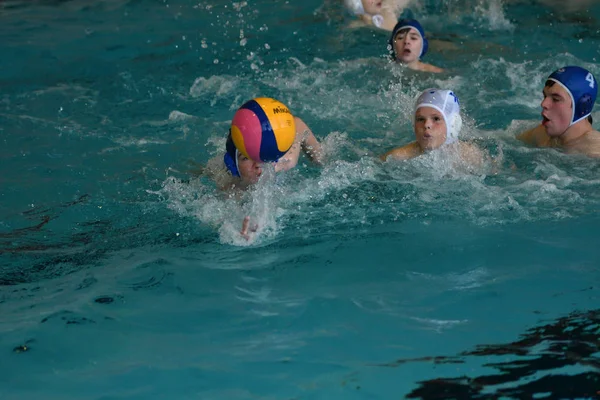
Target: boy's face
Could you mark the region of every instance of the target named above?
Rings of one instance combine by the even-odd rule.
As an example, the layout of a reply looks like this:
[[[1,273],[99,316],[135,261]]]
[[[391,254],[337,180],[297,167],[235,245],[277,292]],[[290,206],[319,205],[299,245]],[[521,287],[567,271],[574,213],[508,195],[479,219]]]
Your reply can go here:
[[[416,141],[423,151],[436,149],[444,144],[446,140],[446,134],[447,130],[446,123],[442,114],[438,110],[426,106],[418,108],[415,114],[415,131]]]
[[[542,123],[548,135],[554,137],[560,136],[569,128],[572,117],[572,102],[569,94],[561,85],[554,83],[555,84],[545,86],[543,90],[544,98],[541,103],[542,111]]]
[[[365,13],[373,15],[381,13],[382,7],[382,0],[362,0],[363,7],[365,11]]]
[[[238,169],[241,178],[244,183],[249,184],[257,183],[262,173],[262,163],[257,162],[244,156],[241,152],[238,152]]]
[[[396,34],[393,45],[397,60],[404,63],[410,63],[419,59],[423,43],[422,39],[418,31],[414,27],[409,29],[403,29]]]

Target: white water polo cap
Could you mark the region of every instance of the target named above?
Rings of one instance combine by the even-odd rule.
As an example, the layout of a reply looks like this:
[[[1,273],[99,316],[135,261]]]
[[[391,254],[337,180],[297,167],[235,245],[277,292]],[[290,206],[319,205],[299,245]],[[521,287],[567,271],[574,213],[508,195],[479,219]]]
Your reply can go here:
[[[348,9],[350,11],[354,14],[357,15],[361,15],[365,14],[364,6],[363,5],[362,0],[344,0],[345,5]]]
[[[353,14],[358,16],[367,14],[365,11],[364,6],[361,0],[344,0],[346,8]],[[381,28],[384,22],[384,18],[381,15],[378,14],[370,16],[374,26]]]
[[[449,144],[457,141],[462,125],[462,119],[460,115],[460,105],[457,96],[450,90],[435,89],[431,88],[421,93],[416,102],[415,113],[418,108],[425,107],[430,107],[435,109],[441,113],[446,124],[446,139],[444,144]]]

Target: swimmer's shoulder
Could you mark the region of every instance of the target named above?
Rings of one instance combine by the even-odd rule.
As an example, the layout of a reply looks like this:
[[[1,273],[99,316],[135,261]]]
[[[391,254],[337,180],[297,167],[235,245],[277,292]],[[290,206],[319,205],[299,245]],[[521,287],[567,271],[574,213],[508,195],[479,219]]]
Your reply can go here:
[[[600,132],[594,129],[593,129],[587,133],[586,136],[587,140],[588,140],[591,142],[596,143],[600,142]]]
[[[421,154],[420,148],[417,142],[413,142],[404,146],[398,147],[391,150],[380,156],[381,161],[394,160],[407,160],[416,157]]]
[[[596,130],[592,130],[586,133],[582,141],[578,145],[576,151],[585,154],[590,157],[596,158],[600,158],[600,132]]]
[[[445,72],[445,70],[439,67],[427,63],[423,63],[424,69],[427,72],[437,73],[441,73]]]
[[[203,170],[203,175],[214,181],[217,186],[220,190],[225,191],[230,190],[235,184],[236,179],[231,175],[225,166],[223,160],[222,156],[216,156],[208,160]]]
[[[460,148],[460,155],[463,160],[468,163],[475,166],[481,166],[484,162],[486,154],[480,147],[473,143],[462,141],[459,142]]]
[[[550,139],[546,133],[545,129],[543,125],[540,124],[535,127],[531,129],[525,131],[521,133],[516,136],[517,139],[531,145],[540,146],[550,146]]]
[[[415,70],[424,72],[439,73],[445,72],[445,70],[441,68],[435,66],[421,61],[418,61],[418,62],[408,65],[409,68]]]

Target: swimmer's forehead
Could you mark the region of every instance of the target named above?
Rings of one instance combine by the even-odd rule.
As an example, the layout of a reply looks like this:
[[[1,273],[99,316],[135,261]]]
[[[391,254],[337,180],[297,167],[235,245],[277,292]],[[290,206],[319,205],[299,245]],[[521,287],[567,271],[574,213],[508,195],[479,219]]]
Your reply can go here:
[[[443,114],[438,110],[432,107],[426,105],[422,105],[416,110],[415,115],[418,116],[442,116],[443,118]]]
[[[570,96],[566,89],[559,84],[553,81],[549,81],[550,83],[551,84],[546,84],[543,89],[543,94],[546,96],[559,96],[569,100]]]
[[[420,37],[420,34],[418,30],[413,27],[409,27],[411,28],[406,28],[398,31],[396,35],[395,36],[396,38],[400,36],[403,36],[408,33],[416,35]]]

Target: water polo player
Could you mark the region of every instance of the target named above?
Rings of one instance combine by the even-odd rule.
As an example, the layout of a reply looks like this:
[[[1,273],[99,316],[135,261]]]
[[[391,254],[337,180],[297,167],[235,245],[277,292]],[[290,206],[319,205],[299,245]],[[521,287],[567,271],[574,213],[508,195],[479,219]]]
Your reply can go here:
[[[451,90],[433,89],[428,89],[421,93],[416,102],[413,123],[414,132],[416,140],[404,146],[392,149],[380,157],[384,161],[390,158],[400,160],[406,160],[443,147],[450,146],[458,150],[461,158],[471,163],[480,164],[483,159],[483,154],[476,146],[459,140],[459,136],[462,125],[462,119],[460,115],[460,106],[458,98]]]
[[[390,37],[388,47],[390,55],[395,62],[405,65],[409,68],[415,70],[438,73],[445,71],[438,67],[422,62],[421,58],[427,53],[429,45],[428,40],[420,23],[413,19],[401,19],[395,26]]]
[[[600,133],[593,129],[591,115],[597,94],[597,81],[591,72],[578,66],[566,66],[555,71],[547,78],[543,90],[542,111],[541,115],[542,121],[538,126],[517,136],[518,139],[528,144],[540,147],[556,147],[564,149],[568,153],[579,153],[594,157],[600,157]]]
[[[321,163],[321,146],[308,126],[298,117],[293,116],[287,107],[277,100],[270,98],[255,98],[242,105],[234,115],[226,144],[226,150],[223,161],[232,179],[230,186],[242,188],[257,182],[262,173],[264,163],[269,162],[274,163],[275,171],[287,170],[296,166],[302,150],[315,163]]]
[[[367,25],[372,26],[389,31],[391,31],[397,21],[397,12],[400,12],[411,0],[343,0],[348,11],[360,19],[350,26],[357,27]]]

